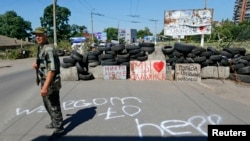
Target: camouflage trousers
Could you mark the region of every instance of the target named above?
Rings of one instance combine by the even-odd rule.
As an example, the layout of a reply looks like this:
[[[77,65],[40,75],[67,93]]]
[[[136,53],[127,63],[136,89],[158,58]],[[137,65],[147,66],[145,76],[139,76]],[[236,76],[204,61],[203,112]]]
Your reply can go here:
[[[63,118],[61,110],[60,102],[60,98],[59,91],[54,90],[54,88],[50,86],[48,90],[48,94],[49,95],[41,97],[43,98],[43,100],[44,106],[46,110],[50,116],[53,126],[55,126],[57,128],[63,127]],[[42,85],[43,87],[43,83],[42,81]]]

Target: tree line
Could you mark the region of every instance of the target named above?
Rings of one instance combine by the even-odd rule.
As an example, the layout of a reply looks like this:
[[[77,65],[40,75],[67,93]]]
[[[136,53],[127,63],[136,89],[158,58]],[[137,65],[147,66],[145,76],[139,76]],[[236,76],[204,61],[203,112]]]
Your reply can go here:
[[[250,20],[246,20],[238,24],[237,24],[230,20],[226,19],[219,22],[214,21],[212,25],[212,31],[210,35],[205,35],[205,40],[209,42],[214,42],[220,40],[229,41],[235,40],[234,41],[250,40]],[[29,41],[33,41],[31,22],[24,19],[20,16],[14,11],[8,11],[0,16],[0,35],[7,36],[13,38],[21,39],[26,40],[28,37]],[[71,37],[83,36],[88,37],[89,35],[87,27],[84,25],[75,25],[77,24],[69,25],[69,18],[71,15],[71,11],[67,8],[56,5],[56,20],[57,38],[58,42],[67,40]],[[51,4],[44,9],[44,13],[40,18],[40,22],[41,26],[47,28],[49,38],[52,43],[53,39],[53,5]],[[118,29],[113,27],[109,27],[102,31],[107,33],[107,40],[118,40]],[[148,36],[153,35],[148,27],[146,27],[137,31],[137,37],[143,39],[144,36]],[[196,41],[200,41],[200,35],[194,36],[186,36],[186,40]],[[160,37],[164,36],[163,30],[157,34]],[[98,41],[95,39],[96,43]]]

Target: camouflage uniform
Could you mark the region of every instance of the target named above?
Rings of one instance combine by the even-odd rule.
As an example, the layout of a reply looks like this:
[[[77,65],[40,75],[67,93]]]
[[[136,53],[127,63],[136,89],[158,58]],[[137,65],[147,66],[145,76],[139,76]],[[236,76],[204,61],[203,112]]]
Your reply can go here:
[[[49,95],[41,97],[43,98],[43,102],[46,109],[52,120],[51,125],[54,128],[63,128],[63,118],[60,105],[60,99],[59,92],[61,87],[60,70],[60,61],[57,55],[53,46],[48,44],[46,44],[43,46],[38,47],[38,56],[37,56],[39,60],[39,70],[38,72],[41,84],[41,88],[42,88],[46,78],[48,71],[55,71],[55,76],[48,89],[48,94]]]

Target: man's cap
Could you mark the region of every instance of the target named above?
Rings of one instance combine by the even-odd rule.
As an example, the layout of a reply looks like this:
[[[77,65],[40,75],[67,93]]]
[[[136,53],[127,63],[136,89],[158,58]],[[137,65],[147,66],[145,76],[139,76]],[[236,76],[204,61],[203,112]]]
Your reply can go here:
[[[42,34],[47,32],[45,28],[41,27],[38,27],[31,33],[36,34]]]

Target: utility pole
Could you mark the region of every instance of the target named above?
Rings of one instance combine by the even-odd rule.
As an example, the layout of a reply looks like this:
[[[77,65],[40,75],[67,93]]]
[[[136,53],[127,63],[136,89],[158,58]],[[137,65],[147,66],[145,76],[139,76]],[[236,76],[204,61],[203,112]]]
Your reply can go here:
[[[157,44],[156,40],[157,36],[156,33],[157,35],[156,31],[157,33],[157,22],[158,20],[153,19],[149,20],[155,22],[155,46]]]
[[[93,13],[94,9],[92,9],[91,14],[91,24],[92,32],[91,30],[92,34],[91,37],[91,41],[92,43],[94,39],[93,32]]]
[[[53,0],[53,25],[54,39],[54,43],[55,49],[57,46],[57,40],[56,27],[56,1],[58,0]]]
[[[205,0],[204,5],[204,9],[208,8],[207,7],[207,0]]]
[[[93,33],[94,35],[93,30],[93,15],[103,16],[105,15],[98,13],[96,13],[92,12],[96,9],[92,9],[91,14],[91,20],[92,34],[92,38],[91,36],[92,40],[93,43],[94,39],[94,36]]]
[[[119,21],[118,23],[118,30],[117,30],[118,32],[117,37],[118,42],[120,37],[119,34]]]

